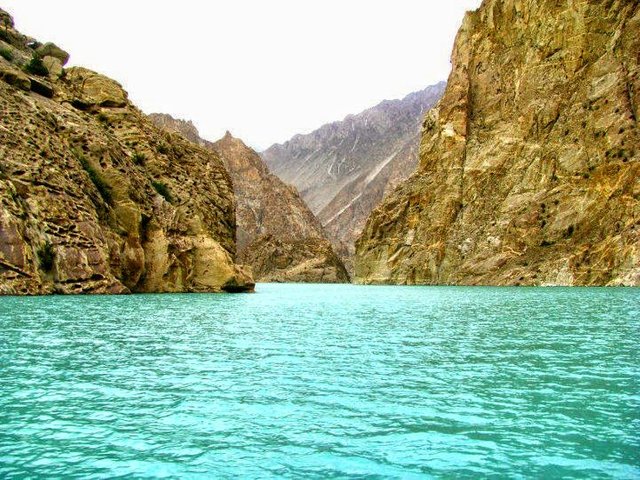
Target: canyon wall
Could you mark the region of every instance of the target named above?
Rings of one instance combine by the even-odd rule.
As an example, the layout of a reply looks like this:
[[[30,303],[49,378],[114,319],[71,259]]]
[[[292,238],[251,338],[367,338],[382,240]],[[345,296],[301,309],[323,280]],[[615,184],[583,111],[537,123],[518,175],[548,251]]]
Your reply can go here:
[[[0,112],[0,294],[6,294],[252,291],[254,281],[243,268],[235,264],[235,205],[231,180],[218,155],[159,129],[131,103],[122,87],[113,80],[81,67],[63,69],[69,55],[53,44],[41,44],[17,31],[9,14],[0,10]]]
[[[640,279],[640,139],[637,120],[640,113],[640,7],[637,1],[485,0],[477,11],[468,13],[458,34],[452,54],[452,70],[444,96],[424,120],[418,170],[400,186],[371,214],[356,245],[355,273],[359,283],[531,285],[639,285]]]
[[[440,99],[446,85],[442,82],[418,92],[414,92],[399,100],[387,100],[356,115],[349,115],[342,121],[325,125],[310,134],[298,135],[281,145],[276,144],[261,154],[272,171],[286,182],[294,185],[319,219],[333,244],[349,267],[354,251],[354,243],[372,209],[379,204],[383,197],[415,170],[418,160],[418,149],[421,123],[425,113]]]
[[[201,138],[193,123],[174,118],[166,114],[151,114],[151,118],[158,125],[167,130],[179,133],[189,140],[213,151],[220,155],[232,179],[237,205],[237,229],[238,261],[250,267],[256,280],[266,282],[344,283],[350,280],[342,262],[334,251],[319,222],[300,197],[296,189],[286,184],[271,173],[259,155],[241,140],[232,136],[229,132],[221,139],[213,143]]]

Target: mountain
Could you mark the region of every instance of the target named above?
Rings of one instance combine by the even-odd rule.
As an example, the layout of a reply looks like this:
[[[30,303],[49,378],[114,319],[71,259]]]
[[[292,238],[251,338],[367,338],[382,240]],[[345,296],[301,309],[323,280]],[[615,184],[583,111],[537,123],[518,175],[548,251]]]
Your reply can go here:
[[[517,0],[484,0],[479,10],[467,14],[456,40],[452,56],[453,67],[443,99],[424,121],[418,171],[402,184],[372,213],[356,246],[355,272],[359,283],[534,285],[639,285],[640,279],[640,141],[638,122],[640,111],[640,4],[635,1],[613,0],[602,2],[585,0],[524,2]]]
[[[231,176],[237,201],[237,225],[238,261],[251,267],[255,277],[258,281],[333,283],[349,282],[349,278],[342,262],[334,252],[320,224],[293,187],[287,185],[270,172],[258,154],[228,132],[223,138],[213,143],[202,139],[193,123],[175,119],[165,114],[151,114],[151,119],[163,128],[182,134],[190,140],[219,154]]]
[[[270,169],[283,180],[295,186],[311,209],[318,217],[334,245],[338,247],[348,263],[354,251],[353,245],[372,209],[401,181],[407,178],[417,165],[420,124],[426,112],[437,103],[445,88],[444,82],[417,92],[413,93],[400,100],[385,101],[356,115],[349,115],[342,121],[325,125],[310,134],[297,135],[283,144],[273,145],[261,154]]]
[[[81,67],[63,69],[69,55],[52,43],[41,44],[15,30],[11,17],[0,9],[2,24],[0,32],[0,116],[0,293],[5,294],[247,291],[253,289],[253,279],[235,263],[235,204],[231,180],[219,156],[158,128],[128,100],[126,92],[113,80]]]

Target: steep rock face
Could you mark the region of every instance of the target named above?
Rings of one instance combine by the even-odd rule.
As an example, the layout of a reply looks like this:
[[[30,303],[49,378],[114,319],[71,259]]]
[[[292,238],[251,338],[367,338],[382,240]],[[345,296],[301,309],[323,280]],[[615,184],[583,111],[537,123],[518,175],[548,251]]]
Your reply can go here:
[[[366,283],[439,284],[491,284],[636,285],[640,283],[640,139],[638,128],[640,93],[639,61],[640,43],[640,5],[633,1],[556,1],[486,0],[476,12],[468,13],[458,34],[452,57],[453,67],[444,97],[425,119],[418,170],[372,213],[358,242],[355,269],[358,281]]]
[[[235,263],[235,207],[231,181],[219,157],[155,126],[128,101],[126,93],[117,82],[78,66],[62,72],[41,72],[42,76],[24,73],[21,66],[32,58],[65,58],[51,46],[42,55],[35,52],[38,46],[9,26],[0,45],[13,53],[0,57],[0,71],[14,74],[0,74],[0,149],[0,293],[5,294],[245,291],[253,288],[253,279]],[[6,81],[23,77],[23,82]]]
[[[153,113],[148,116],[159,127],[170,132],[179,133],[188,140],[200,146],[208,147],[212,144],[201,138],[198,131],[193,122],[174,118],[170,115],[162,113]]]
[[[446,84],[440,83],[420,91],[413,93],[400,100],[386,101],[357,115],[350,115],[342,121],[326,125],[308,135],[298,135],[282,145],[276,144],[260,154],[272,171],[286,182],[294,185],[321,222],[333,244],[339,249],[344,259],[349,263],[354,251],[353,245],[372,209],[401,181],[406,179],[415,169],[418,159],[418,148],[421,122],[425,113],[439,100]]]
[[[237,231],[238,261],[251,267],[256,280],[267,282],[316,282],[335,283],[348,282],[349,278],[343,265],[326,238],[321,225],[302,200],[295,189],[271,174],[259,155],[240,140],[228,133],[214,144],[202,139],[192,123],[174,119],[166,114],[152,114],[151,118],[165,129],[183,134],[189,139],[218,153],[221,157],[232,178],[237,204]]]

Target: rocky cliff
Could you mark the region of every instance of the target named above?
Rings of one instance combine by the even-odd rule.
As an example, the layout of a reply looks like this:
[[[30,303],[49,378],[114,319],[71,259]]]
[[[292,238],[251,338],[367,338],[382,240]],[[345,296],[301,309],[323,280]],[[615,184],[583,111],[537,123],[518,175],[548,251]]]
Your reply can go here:
[[[151,114],[153,121],[167,130],[181,133],[185,137],[218,153],[223,160],[231,176],[237,201],[237,230],[238,260],[251,267],[256,280],[267,282],[316,282],[335,283],[348,282],[349,278],[343,264],[332,248],[320,224],[293,187],[287,185],[271,173],[259,155],[240,140],[228,133],[214,144],[202,139],[191,122],[175,119],[165,114]]]
[[[0,9],[0,253],[0,293],[4,294],[246,291],[253,288],[252,278],[235,263],[235,205],[231,181],[218,155],[161,130],[128,101],[127,94],[117,82],[83,68],[62,68],[69,56],[53,44],[42,45],[15,30],[11,17]]]
[[[581,285],[640,285],[640,138],[638,128],[640,109],[640,7],[637,1],[485,0],[477,11],[466,14],[452,53],[452,70],[444,96],[424,121],[418,170],[372,213],[358,242],[355,269],[358,281],[366,283],[535,285],[542,284]]]
[[[385,101],[356,115],[350,115],[342,121],[329,124],[307,135],[298,135],[282,145],[276,144],[260,154],[275,174],[298,189],[303,198],[318,217],[332,242],[340,251],[346,262],[350,263],[354,250],[353,245],[372,209],[400,182],[406,179],[415,169],[417,164],[420,126],[425,113],[438,101],[444,90],[445,84],[441,83],[413,93],[400,100]]]

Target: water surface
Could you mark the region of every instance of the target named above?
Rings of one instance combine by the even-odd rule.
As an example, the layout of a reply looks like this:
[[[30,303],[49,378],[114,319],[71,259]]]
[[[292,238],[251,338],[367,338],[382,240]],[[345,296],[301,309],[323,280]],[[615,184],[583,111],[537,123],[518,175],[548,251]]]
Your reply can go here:
[[[157,295],[72,297],[0,298],[0,478],[49,477],[65,478],[160,477],[187,478],[326,478],[553,477],[640,478],[640,289],[393,287],[259,284],[256,295]]]

